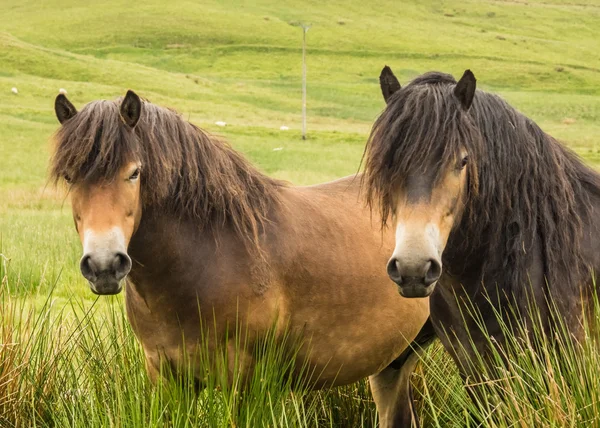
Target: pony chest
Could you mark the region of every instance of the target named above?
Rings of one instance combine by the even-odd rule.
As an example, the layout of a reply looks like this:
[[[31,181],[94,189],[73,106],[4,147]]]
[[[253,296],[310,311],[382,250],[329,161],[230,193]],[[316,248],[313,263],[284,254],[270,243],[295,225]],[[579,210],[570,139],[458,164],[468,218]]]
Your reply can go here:
[[[190,325],[199,325],[198,306],[194,304],[194,299],[183,299],[184,304],[180,299],[170,299],[165,296],[148,296],[137,291],[133,285],[128,283],[127,287],[126,302],[127,316],[135,334],[145,347],[155,348],[159,347],[163,348],[180,347],[185,336],[192,336],[194,329],[190,329]]]

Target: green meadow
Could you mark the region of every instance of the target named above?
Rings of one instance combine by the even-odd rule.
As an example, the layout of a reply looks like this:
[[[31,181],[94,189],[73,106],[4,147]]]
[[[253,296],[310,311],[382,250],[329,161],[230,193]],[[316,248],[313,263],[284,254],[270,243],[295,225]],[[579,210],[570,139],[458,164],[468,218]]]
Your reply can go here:
[[[384,106],[377,78],[382,67],[389,64],[402,83],[430,69],[447,72],[458,78],[466,68],[473,70],[480,88],[497,93],[583,157],[589,164],[600,168],[600,4],[597,0],[433,1],[213,1],[80,2],[65,0],[24,1],[4,0],[0,3],[0,346],[0,427],[26,426],[375,426],[376,418],[366,383],[316,394],[294,392],[292,386],[269,369],[283,365],[284,357],[275,353],[266,358],[265,377],[274,380],[266,389],[253,389],[256,406],[226,392],[217,375],[214,390],[195,399],[184,384],[152,388],[145,377],[141,353],[123,317],[122,298],[95,298],[77,270],[81,251],[65,190],[48,184],[46,176],[52,136],[58,127],[53,108],[54,98],[63,87],[77,108],[94,99],[119,97],[129,88],[155,103],[173,108],[193,123],[223,137],[252,160],[264,173],[301,185],[320,183],[357,172],[371,125]],[[574,350],[567,352],[568,364],[550,350],[545,362],[521,361],[541,378],[504,387],[517,403],[483,426],[598,426],[599,392],[578,390],[560,374],[563,369],[600,382],[592,367],[600,361],[598,349],[590,345],[582,357]],[[470,404],[452,365],[439,347],[433,347],[415,378],[423,419],[427,426],[465,426],[474,413],[482,420],[496,411],[495,402]],[[301,140],[301,81],[302,23],[313,24],[307,35],[308,99],[308,140]],[[540,376],[556,362],[550,387]],[[551,402],[538,398],[549,389],[557,394]]]

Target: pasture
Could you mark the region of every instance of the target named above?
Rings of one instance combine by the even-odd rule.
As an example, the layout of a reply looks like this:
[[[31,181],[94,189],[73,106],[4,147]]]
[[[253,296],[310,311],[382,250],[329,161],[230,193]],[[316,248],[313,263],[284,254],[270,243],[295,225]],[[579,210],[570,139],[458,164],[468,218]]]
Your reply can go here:
[[[476,73],[479,88],[496,92],[594,165],[600,167],[600,68],[598,30],[600,7],[595,0],[564,1],[378,2],[377,6],[363,2],[205,2],[148,2],[134,7],[112,0],[95,5],[53,0],[39,3],[4,0],[0,6],[0,254],[0,426],[66,426],[357,426],[374,426],[374,408],[364,383],[316,394],[292,393],[291,385],[275,370],[288,360],[266,345],[264,373],[246,400],[226,391],[220,378],[213,379],[219,393],[208,392],[195,401],[187,386],[171,385],[153,390],[145,378],[142,355],[123,316],[122,297],[94,297],[77,268],[81,251],[65,189],[49,186],[46,177],[51,135],[59,127],[53,111],[53,100],[61,87],[78,108],[93,99],[122,97],[128,88],[160,105],[172,107],[198,126],[223,137],[252,160],[263,172],[299,185],[315,184],[357,172],[370,127],[384,105],[377,79],[383,64],[391,65],[402,84],[424,71],[437,70],[460,76],[467,67]],[[495,426],[515,425],[519,414],[523,425],[586,426],[597,424],[598,393],[584,385],[593,385],[599,352],[591,345],[580,359],[571,349],[560,355],[548,351],[546,365],[523,359],[519,367],[528,377],[503,386],[517,401]],[[456,372],[439,347],[433,347],[415,381],[420,391],[421,411],[427,426],[464,426],[469,404]],[[301,22],[312,23],[308,36],[308,140],[301,141]],[[549,387],[537,376],[549,367],[560,367],[585,379],[579,391],[556,372]],[[535,401],[541,394],[552,399]]]

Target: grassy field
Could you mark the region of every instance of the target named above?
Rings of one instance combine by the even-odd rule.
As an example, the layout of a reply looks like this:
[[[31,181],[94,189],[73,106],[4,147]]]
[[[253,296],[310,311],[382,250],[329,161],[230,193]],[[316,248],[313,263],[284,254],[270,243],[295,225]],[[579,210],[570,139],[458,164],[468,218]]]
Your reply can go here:
[[[596,0],[395,2],[323,1],[285,2],[261,0],[249,2],[209,1],[144,2],[132,8],[129,2],[111,0],[89,4],[66,0],[27,1],[3,0],[0,4],[0,234],[2,296],[10,292],[11,303],[0,304],[4,326],[17,322],[31,310],[36,320],[50,310],[59,312],[76,331],[101,321],[80,318],[90,309],[112,313],[119,326],[121,298],[95,300],[77,269],[81,251],[64,192],[46,185],[46,172],[51,135],[57,128],[52,102],[61,87],[78,108],[93,99],[122,96],[129,87],[155,103],[175,108],[191,121],[212,132],[223,135],[267,173],[299,185],[318,183],[356,172],[370,127],[383,105],[377,78],[383,65],[389,64],[403,83],[424,71],[441,70],[458,76],[468,67],[475,73],[480,88],[498,93],[593,164],[600,167],[600,64],[598,30],[600,3]],[[353,415],[363,412],[365,425],[373,423],[371,403],[355,404],[369,396],[361,385],[319,400],[321,422],[329,413],[337,425],[349,424],[340,408]],[[308,141],[300,140],[301,82],[301,30],[296,26],[300,21],[313,24],[308,34]],[[143,373],[140,356],[124,324],[109,345],[134,350],[126,353],[133,374]],[[440,371],[457,380],[441,353],[431,353]],[[430,394],[430,408],[438,408],[447,396]],[[129,381],[142,383],[138,392],[158,400],[138,378]],[[63,328],[49,319],[49,335]],[[6,346],[0,348],[0,374],[3,368]],[[452,408],[461,415],[460,400]],[[217,121],[228,122],[224,128],[213,125]],[[65,355],[56,358],[67,365]],[[279,131],[283,124],[291,130]]]

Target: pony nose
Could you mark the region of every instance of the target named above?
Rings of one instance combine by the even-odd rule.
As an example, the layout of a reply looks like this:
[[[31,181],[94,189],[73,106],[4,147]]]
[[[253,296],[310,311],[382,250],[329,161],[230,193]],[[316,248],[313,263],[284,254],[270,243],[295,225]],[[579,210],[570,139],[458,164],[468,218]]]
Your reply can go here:
[[[392,257],[389,261],[387,267],[387,271],[388,275],[392,281],[399,285],[402,283],[402,276],[400,273],[400,264],[397,258]]]
[[[89,254],[83,256],[80,262],[80,268],[82,275],[89,281],[94,283],[97,278],[97,274],[98,270],[95,264],[93,263],[92,258]]]
[[[387,267],[387,272],[390,279],[400,286],[407,282],[421,282],[424,286],[428,286],[438,281],[441,275],[441,264],[438,260],[431,258],[419,265],[415,266],[405,266],[397,257],[392,257],[389,261]]]
[[[113,261],[112,266],[115,272],[116,279],[119,281],[122,279],[130,272],[132,264],[130,257],[126,254],[121,252],[117,252]]]
[[[438,261],[434,259],[429,259],[425,266],[425,271],[426,273],[423,281],[426,286],[428,286],[438,281],[441,275],[441,265]]]
[[[83,276],[92,283],[96,282],[100,276],[106,276],[114,278],[117,282],[123,279],[128,274],[131,269],[132,263],[130,257],[126,254],[122,252],[116,252],[102,260],[92,254],[85,254],[80,261],[80,269]]]

